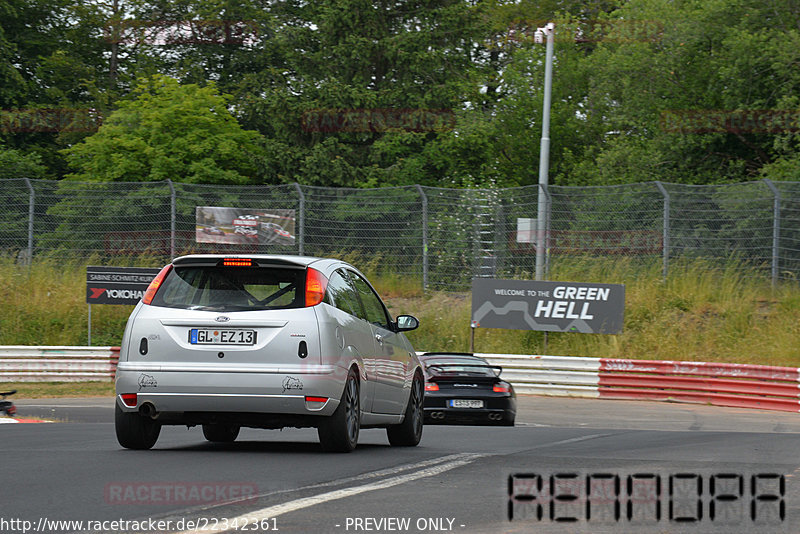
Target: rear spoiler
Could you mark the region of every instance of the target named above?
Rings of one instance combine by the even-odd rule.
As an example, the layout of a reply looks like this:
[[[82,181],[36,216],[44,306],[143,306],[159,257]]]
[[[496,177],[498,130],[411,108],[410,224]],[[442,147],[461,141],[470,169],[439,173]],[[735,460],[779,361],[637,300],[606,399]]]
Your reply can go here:
[[[460,368],[469,367],[485,369],[487,368],[491,369],[496,370],[498,377],[502,371],[502,367],[498,365],[484,364],[471,364],[449,363],[443,363],[441,364],[431,364],[426,366],[426,369],[438,369],[444,371],[446,371],[448,367],[458,367]]]
[[[248,256],[234,255],[222,257],[216,256],[187,256],[178,258],[173,261],[173,265],[177,267],[186,266],[211,267],[220,266],[227,260],[251,261],[250,267],[263,267],[272,266],[293,269],[300,269],[304,270],[308,266],[277,258],[252,258]]]

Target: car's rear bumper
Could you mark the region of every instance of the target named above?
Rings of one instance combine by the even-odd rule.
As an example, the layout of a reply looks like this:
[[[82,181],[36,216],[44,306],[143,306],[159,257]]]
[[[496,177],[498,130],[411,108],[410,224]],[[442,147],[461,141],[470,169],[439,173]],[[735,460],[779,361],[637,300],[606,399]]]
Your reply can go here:
[[[511,397],[495,397],[483,398],[474,396],[469,398],[478,398],[484,401],[484,408],[454,408],[447,405],[450,399],[460,397],[451,395],[433,396],[426,394],[424,404],[425,424],[451,424],[488,425],[512,425],[515,419],[516,411],[516,400]]]
[[[236,366],[222,367],[170,364],[146,364],[121,362],[117,370],[116,379],[117,402],[122,410],[129,412],[138,411],[143,404],[150,403],[156,412],[208,412],[249,413],[321,416],[331,415],[335,411],[344,387],[344,381],[334,366],[308,366],[302,373],[297,367],[284,369],[261,366]],[[136,406],[126,406],[119,396],[128,393],[137,393]],[[327,398],[326,402],[307,402],[306,396]]]
[[[477,425],[512,425],[515,418],[515,413],[508,410],[472,409],[432,408],[425,408],[425,424],[454,424]]]

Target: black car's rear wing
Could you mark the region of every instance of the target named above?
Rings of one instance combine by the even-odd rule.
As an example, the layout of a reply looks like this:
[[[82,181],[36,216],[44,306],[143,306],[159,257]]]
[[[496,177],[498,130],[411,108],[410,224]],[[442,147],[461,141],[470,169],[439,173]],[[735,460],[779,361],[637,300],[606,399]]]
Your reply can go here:
[[[495,371],[496,376],[499,377],[502,371],[502,367],[498,365],[482,364],[447,363],[439,363],[435,364],[430,364],[426,366],[426,370],[438,370],[442,373],[455,372],[453,368],[465,368],[488,369]],[[435,372],[432,374],[441,374]]]

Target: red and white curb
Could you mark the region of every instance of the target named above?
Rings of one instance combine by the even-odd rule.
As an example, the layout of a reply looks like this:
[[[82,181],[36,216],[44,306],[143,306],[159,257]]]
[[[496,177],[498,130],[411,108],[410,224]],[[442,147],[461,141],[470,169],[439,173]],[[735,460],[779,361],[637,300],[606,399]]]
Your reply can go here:
[[[25,418],[0,417],[0,424],[4,424],[27,423],[47,423],[51,421],[37,419]]]

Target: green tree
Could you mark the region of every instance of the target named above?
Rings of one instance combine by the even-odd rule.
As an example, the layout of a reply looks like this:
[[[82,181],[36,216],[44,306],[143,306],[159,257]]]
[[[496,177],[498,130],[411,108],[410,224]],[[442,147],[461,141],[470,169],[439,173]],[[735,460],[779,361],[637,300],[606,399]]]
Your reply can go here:
[[[0,145],[0,180],[25,178],[32,179],[45,179],[50,177],[45,166],[41,163],[41,159],[36,153],[25,153],[19,150],[7,148]]]
[[[319,185],[367,187],[405,182],[408,174],[395,172],[406,155],[420,153],[438,134],[435,128],[409,128],[402,125],[380,125],[374,120],[353,128],[317,128],[308,118],[319,112],[335,122],[350,110],[365,110],[377,117],[397,113],[409,115],[419,110],[441,117],[459,111],[479,88],[476,67],[478,11],[462,0],[407,0],[398,2],[354,0],[340,1],[326,0],[319,2],[284,1],[272,3],[271,11],[277,22],[272,40],[256,61],[260,69],[245,76],[236,95],[242,98],[242,120],[246,126],[259,129],[267,138],[269,157],[262,172],[268,179]],[[428,176],[415,176],[414,182],[427,182]]]
[[[773,169],[782,176],[797,150],[796,133],[749,127],[741,118],[750,109],[759,117],[774,111],[796,109],[800,78],[796,65],[800,60],[800,11],[796,2],[773,2],[728,0],[663,2],[655,0],[630,0],[611,15],[614,20],[657,21],[664,29],[656,39],[642,40],[610,39],[600,43],[589,59],[592,74],[588,96],[595,118],[604,124],[603,136],[597,139],[587,158],[576,161],[569,174],[572,183],[606,183],[657,180],[687,183],[709,183],[753,180],[764,169]]]
[[[95,113],[102,114],[116,97],[109,93],[103,75],[107,64],[104,54],[107,45],[100,26],[84,16],[83,3],[72,0],[0,0],[0,108],[4,117],[0,129],[0,141],[23,152],[37,154],[52,175],[61,176],[66,172],[66,165],[59,150],[91,133],[91,129],[70,127],[67,118]],[[19,123],[30,124],[32,117],[36,123],[35,128],[18,127]]]
[[[497,0],[479,3],[480,22],[473,33],[478,36],[471,60],[476,74],[473,86],[464,85],[463,99],[466,103],[457,113],[458,120],[455,128],[440,133],[417,150],[409,136],[397,139],[384,139],[378,146],[398,159],[390,170],[404,183],[466,187],[479,185],[504,187],[536,184],[538,178],[544,74],[545,46],[534,43],[533,35],[537,28],[550,21],[556,21],[555,74],[551,112],[551,183],[561,182],[576,160],[583,161],[603,132],[596,121],[589,120],[586,106],[590,75],[585,60],[596,47],[595,42],[581,43],[574,39],[580,29],[590,28],[616,7],[616,2],[513,1]]]
[[[83,181],[160,181],[168,179],[180,182],[209,183],[249,183],[256,171],[261,152],[259,133],[242,129],[228,109],[231,96],[218,93],[214,83],[202,88],[194,84],[181,85],[174,79],[163,76],[154,76],[140,82],[129,100],[121,101],[117,110],[112,113],[95,134],[64,151],[70,165],[75,171],[68,178]]]

